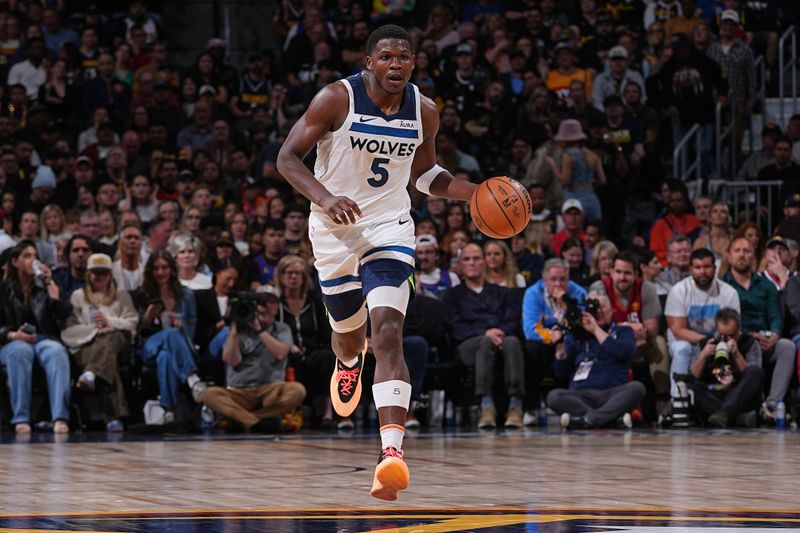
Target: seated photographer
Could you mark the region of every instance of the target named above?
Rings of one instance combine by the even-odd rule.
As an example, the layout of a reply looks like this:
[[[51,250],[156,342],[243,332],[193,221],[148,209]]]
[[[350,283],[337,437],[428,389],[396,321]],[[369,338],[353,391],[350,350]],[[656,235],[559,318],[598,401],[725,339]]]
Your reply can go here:
[[[696,380],[688,385],[694,393],[695,404],[707,417],[707,424],[723,429],[739,419],[739,425],[754,427],[756,419],[747,420],[738,416],[758,408],[761,397],[761,390],[764,374],[761,365],[761,348],[758,340],[741,330],[741,318],[738,312],[730,308],[722,308],[715,314],[716,336],[707,340],[704,347],[691,366],[691,372]]]
[[[60,331],[70,312],[70,305],[61,299],[61,290],[53,280],[51,270],[38,261],[35,245],[32,241],[22,241],[10,250],[5,279],[0,287],[0,361],[6,368],[13,413],[11,421],[18,433],[27,434],[31,432],[31,403],[34,360],[38,361],[46,375],[51,414],[54,433],[68,433],[70,396],[70,368],[67,350],[59,340]]]
[[[448,312],[448,321],[453,341],[457,345],[456,353],[465,366],[475,368],[475,395],[480,398],[481,412],[479,422],[479,428],[495,428],[497,413],[493,399],[495,368],[495,359],[498,353],[502,354],[504,365],[504,375],[506,392],[510,399],[505,424],[506,428],[521,428],[523,423],[524,367],[521,341],[515,335],[518,328],[518,312],[511,301],[509,289],[485,282],[485,263],[481,246],[471,243],[463,248],[459,263],[462,271],[463,283],[446,291],[443,301]]]
[[[606,427],[622,417],[624,426],[633,427],[629,412],[644,399],[646,392],[644,385],[637,381],[628,381],[628,371],[636,349],[636,335],[630,326],[615,324],[612,320],[613,310],[608,297],[601,293],[590,293],[585,302],[597,301],[594,313],[583,312],[580,327],[565,332],[556,326],[550,330],[556,344],[555,367],[556,376],[563,381],[569,380],[569,389],[554,389],[548,394],[547,403],[557,413],[561,415],[561,427],[566,428],[595,428]]]
[[[229,334],[224,344],[222,357],[227,366],[227,388],[213,386],[208,388],[202,398],[202,402],[217,413],[230,418],[242,425],[247,432],[261,425],[265,429],[279,429],[280,420],[270,420],[294,409],[304,401],[306,390],[300,382],[285,382],[284,378],[292,340],[291,329],[285,324],[274,321],[278,311],[280,293],[275,287],[264,285],[256,289],[252,320],[244,326],[232,320]]]
[[[739,312],[740,308],[739,298],[736,290],[726,283],[715,278],[715,256],[709,249],[699,249],[692,252],[690,258],[690,277],[676,283],[668,294],[664,311],[668,326],[668,346],[671,359],[670,373],[671,385],[671,397],[676,398],[678,393],[674,376],[688,374],[691,363],[702,348],[701,344],[709,337],[713,336],[715,327],[714,318],[719,309],[729,307]]]
[[[794,374],[796,349],[791,340],[780,337],[784,324],[778,290],[768,279],[755,273],[754,268],[754,251],[751,243],[746,238],[738,238],[731,243],[729,251],[731,270],[721,278],[738,292],[741,309],[741,326],[743,331],[757,340],[763,354],[762,363],[774,363],[769,393],[761,409],[762,418],[766,420],[774,420],[777,403],[784,399]]]
[[[128,292],[117,288],[112,276],[112,262],[110,257],[104,254],[93,254],[88,258],[85,288],[75,290],[71,296],[72,312],[61,335],[62,339],[73,354],[81,373],[77,383],[78,388],[87,391],[100,390],[107,430],[112,432],[124,430],[120,418],[128,416],[128,408],[123,385],[118,368],[118,362],[130,358],[131,335],[135,332],[139,317]]]
[[[634,359],[638,361],[646,361],[654,384],[657,402],[657,411],[659,415],[667,415],[669,410],[670,385],[669,378],[670,365],[665,339],[659,335],[659,322],[662,312],[655,285],[636,276],[638,259],[633,252],[624,251],[613,257],[611,274],[594,283],[591,287],[591,292],[606,294],[610,301],[612,309],[612,319],[615,323],[627,325],[633,329],[636,336],[637,347]]]
[[[567,301],[582,302],[586,294],[585,290],[574,282],[568,280],[569,269],[565,261],[558,259],[550,259],[544,263],[542,278],[526,290],[523,298],[522,325],[526,341],[525,348],[525,381],[527,393],[525,401],[525,424],[533,424],[537,419],[537,411],[540,405],[540,385],[548,370],[552,368],[555,352],[555,342],[550,332],[554,326],[563,325],[565,313],[567,309]]]

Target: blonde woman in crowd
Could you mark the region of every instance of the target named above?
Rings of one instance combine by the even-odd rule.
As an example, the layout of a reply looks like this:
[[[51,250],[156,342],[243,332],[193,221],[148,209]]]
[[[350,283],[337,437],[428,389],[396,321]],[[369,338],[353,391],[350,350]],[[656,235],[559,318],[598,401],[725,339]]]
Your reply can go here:
[[[485,273],[487,282],[493,283],[508,288],[523,288],[527,285],[525,279],[519,272],[515,261],[508,247],[504,242],[496,240],[490,240],[485,243],[483,248],[485,263]]]
[[[63,341],[73,355],[81,371],[77,384],[78,388],[86,392],[99,391],[102,397],[102,407],[106,420],[106,429],[111,432],[123,431],[123,425],[119,418],[128,416],[128,408],[118,368],[118,362],[129,357],[132,336],[138,324],[139,317],[129,293],[118,289],[113,279],[111,258],[104,254],[92,254],[87,261],[86,286],[73,292],[71,298],[72,312],[61,335]]]

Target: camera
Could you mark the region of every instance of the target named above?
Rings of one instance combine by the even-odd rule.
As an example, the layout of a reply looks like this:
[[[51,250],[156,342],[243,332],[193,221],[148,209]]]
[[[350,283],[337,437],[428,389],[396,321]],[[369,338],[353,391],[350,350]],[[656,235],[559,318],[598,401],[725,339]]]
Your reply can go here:
[[[254,320],[256,312],[256,305],[266,305],[269,295],[266,293],[259,293],[232,291],[229,295],[230,321],[236,323],[238,329],[248,328],[250,323]]]
[[[596,318],[599,307],[599,301],[593,298],[584,298],[582,304],[584,308],[582,309],[578,300],[565,294],[563,297],[566,307],[562,324],[563,329],[572,334],[579,337],[589,336],[589,333],[582,327],[582,320],[583,309],[587,312],[591,314]]]
[[[714,357],[714,366],[720,366],[728,365],[731,363],[730,352],[727,343],[724,339],[714,339],[716,345]]]

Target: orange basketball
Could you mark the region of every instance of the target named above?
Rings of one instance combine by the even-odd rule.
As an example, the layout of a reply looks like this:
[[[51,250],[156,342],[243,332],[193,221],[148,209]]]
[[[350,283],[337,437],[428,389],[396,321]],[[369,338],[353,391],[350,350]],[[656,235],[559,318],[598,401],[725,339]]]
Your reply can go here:
[[[524,230],[532,216],[532,202],[526,189],[517,181],[506,176],[488,178],[473,192],[470,203],[471,216],[477,228],[484,234],[493,238],[504,239],[512,237]]]

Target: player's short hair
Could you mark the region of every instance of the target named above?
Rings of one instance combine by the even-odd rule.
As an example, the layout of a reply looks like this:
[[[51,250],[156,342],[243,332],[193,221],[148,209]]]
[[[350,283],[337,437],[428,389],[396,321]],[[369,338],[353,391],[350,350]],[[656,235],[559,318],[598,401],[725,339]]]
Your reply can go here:
[[[386,39],[395,39],[404,40],[410,44],[411,42],[411,38],[408,32],[403,28],[397,25],[390,24],[388,25],[384,25],[379,27],[370,34],[367,43],[367,49],[368,55],[371,55],[374,49],[381,40]]]

